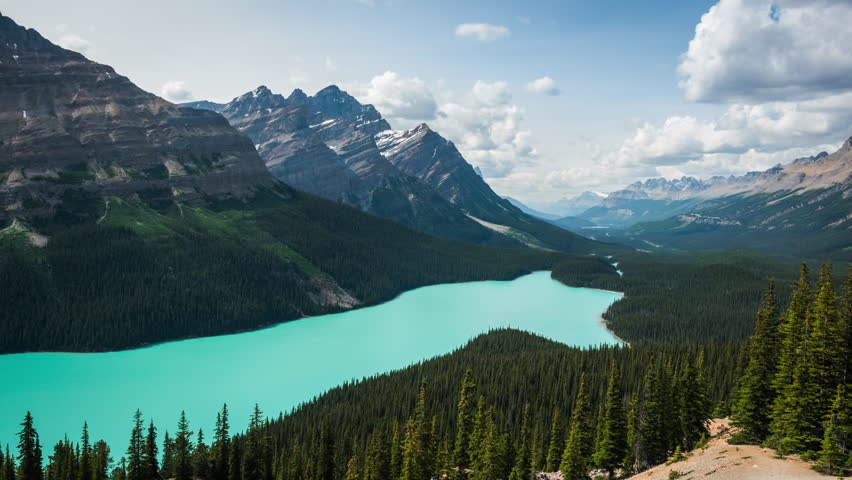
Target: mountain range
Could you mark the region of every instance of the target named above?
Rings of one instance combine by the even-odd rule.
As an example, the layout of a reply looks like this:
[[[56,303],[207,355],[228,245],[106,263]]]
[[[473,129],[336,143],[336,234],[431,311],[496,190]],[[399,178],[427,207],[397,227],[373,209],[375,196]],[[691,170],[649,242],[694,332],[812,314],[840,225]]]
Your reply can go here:
[[[372,105],[364,105],[333,84],[310,96],[298,89],[285,97],[261,86],[222,105],[207,101],[183,104],[188,107],[209,109],[222,114],[236,128],[251,138],[270,171],[278,178],[293,187],[391,219],[430,234],[494,246],[525,247],[584,253],[591,253],[604,247],[525,213],[495,193],[473,166],[466,161],[455,145],[424,124],[408,130],[395,131]]]
[[[0,290],[5,294],[0,314],[2,353],[33,350],[74,351],[127,348],[170,339],[235,332],[292,319],[354,308],[383,301],[412,288],[435,283],[508,278],[570,260],[569,256],[525,248],[499,249],[430,236],[338,202],[358,204],[342,197],[331,201],[293,188],[273,177],[253,144],[271,141],[262,152],[286,151],[285,133],[272,133],[266,141],[239,133],[220,113],[175,105],[143,90],[111,68],[53,44],[37,32],[18,25],[9,17],[0,16]],[[520,248],[523,244],[464,215],[427,182],[401,172],[376,146],[374,135],[388,126],[369,109],[348,101],[337,88],[327,90],[294,116],[280,108],[279,122],[314,122],[313,108],[321,108],[320,127],[293,128],[293,145],[300,151],[315,149],[331,162],[344,158],[349,164],[340,174],[353,185],[385,186],[396,203],[399,193],[434,196],[438,205],[477,230],[500,240],[491,242]],[[351,135],[333,133],[335,129],[356,130],[352,121],[335,128],[326,116],[376,123]],[[241,106],[271,109],[276,97],[258,90]],[[577,236],[561,235],[579,247],[605,246]],[[262,130],[266,122],[254,123],[246,110],[244,128]],[[381,202],[381,195],[366,188],[370,195],[368,202]],[[329,142],[344,154],[339,156],[321,139],[327,135]]]
[[[843,260],[852,259],[852,156],[852,137],[833,153],[822,152],[814,156],[797,159],[785,165],[778,165],[762,172],[753,172],[742,176],[704,182],[698,190],[680,202],[679,211],[671,211],[659,221],[638,223],[620,232],[614,232],[610,237],[648,249],[674,249],[697,250],[735,248],[748,248],[808,258],[827,257]]]

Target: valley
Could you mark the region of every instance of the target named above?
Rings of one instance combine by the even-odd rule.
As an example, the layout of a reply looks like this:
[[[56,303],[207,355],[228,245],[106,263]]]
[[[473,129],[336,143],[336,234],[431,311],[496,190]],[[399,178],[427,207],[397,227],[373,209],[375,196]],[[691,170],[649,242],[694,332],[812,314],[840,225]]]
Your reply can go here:
[[[852,406],[847,375],[852,354],[852,147],[849,87],[844,38],[852,7],[836,0],[763,4],[720,0],[712,6],[653,2],[610,9],[594,4],[453,4],[380,1],[218,4],[76,5],[44,0],[45,6],[17,2],[0,13],[0,480],[608,480],[640,478],[826,478],[852,475]],[[448,24],[460,13],[489,23]],[[672,46],[689,44],[674,69]]]

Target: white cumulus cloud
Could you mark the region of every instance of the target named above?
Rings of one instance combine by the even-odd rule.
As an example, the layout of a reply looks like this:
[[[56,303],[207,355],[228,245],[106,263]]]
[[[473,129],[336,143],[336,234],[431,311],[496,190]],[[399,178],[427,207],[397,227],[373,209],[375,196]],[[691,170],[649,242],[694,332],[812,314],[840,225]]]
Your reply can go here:
[[[59,31],[59,37],[55,42],[64,49],[75,51],[89,58],[94,52],[94,47],[90,41],[74,33],[69,25],[65,24],[60,24],[56,26],[57,33]]]
[[[527,90],[536,93],[554,96],[559,95],[561,92],[555,80],[548,76],[545,76],[532,81],[527,84]]]
[[[721,0],[703,15],[677,70],[682,77],[680,85],[689,100],[711,102],[743,101],[751,103],[808,98],[852,90],[852,27],[852,2],[845,0]]]
[[[371,103],[385,116],[398,119],[423,121],[435,118],[438,106],[435,99],[425,82],[415,77],[411,78],[402,77],[397,72],[388,71],[373,78],[363,92],[362,99],[367,103]]]
[[[190,101],[194,99],[192,92],[187,87],[183,81],[173,80],[169,80],[161,88],[161,96],[170,101],[177,103]]]
[[[505,177],[518,168],[530,162],[538,153],[533,144],[532,133],[523,127],[524,109],[513,103],[508,83],[500,81],[494,82],[477,81],[470,91],[449,99],[440,105],[439,114],[433,125],[436,130],[455,142],[461,152],[469,162],[480,167],[487,178]]]
[[[455,30],[455,35],[462,37],[471,37],[484,42],[491,42],[507,36],[511,33],[510,29],[506,26],[483,23],[465,23],[457,26]]]

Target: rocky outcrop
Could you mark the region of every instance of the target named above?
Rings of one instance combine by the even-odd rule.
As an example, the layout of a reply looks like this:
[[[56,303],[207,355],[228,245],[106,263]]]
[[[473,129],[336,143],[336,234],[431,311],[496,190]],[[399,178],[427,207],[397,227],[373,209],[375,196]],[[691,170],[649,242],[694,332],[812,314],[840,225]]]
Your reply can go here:
[[[248,139],[232,128],[224,118],[213,112],[177,106],[142,90],[110,67],[89,60],[80,54],[54,45],[34,30],[21,27],[8,17],[0,17],[0,218],[52,215],[62,203],[69,190],[86,192],[97,196],[128,195],[144,192],[154,196],[200,203],[206,197],[238,197],[249,195],[258,186],[274,182]]]

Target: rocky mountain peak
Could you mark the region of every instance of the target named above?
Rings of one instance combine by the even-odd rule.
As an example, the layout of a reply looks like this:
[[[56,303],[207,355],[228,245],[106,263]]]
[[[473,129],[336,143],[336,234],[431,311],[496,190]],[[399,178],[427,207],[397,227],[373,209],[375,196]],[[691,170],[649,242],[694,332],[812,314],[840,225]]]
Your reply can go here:
[[[34,30],[21,27],[7,17],[0,17],[0,184],[0,217],[49,216],[64,206],[63,198],[68,191],[85,191],[95,204],[102,203],[102,197],[134,195],[138,191],[156,191],[161,200],[201,201],[208,195],[241,196],[253,190],[254,186],[273,182],[249,139],[237,132],[219,115],[212,112],[177,106],[141,89],[109,67],[89,60],[79,54],[54,45]]]
[[[296,105],[304,103],[308,98],[304,91],[298,88],[296,88],[287,98],[288,103]]]

